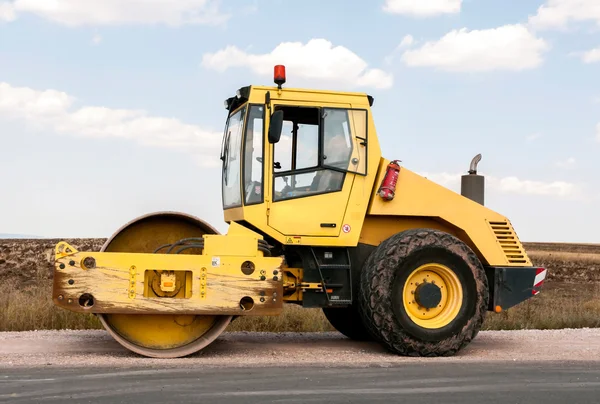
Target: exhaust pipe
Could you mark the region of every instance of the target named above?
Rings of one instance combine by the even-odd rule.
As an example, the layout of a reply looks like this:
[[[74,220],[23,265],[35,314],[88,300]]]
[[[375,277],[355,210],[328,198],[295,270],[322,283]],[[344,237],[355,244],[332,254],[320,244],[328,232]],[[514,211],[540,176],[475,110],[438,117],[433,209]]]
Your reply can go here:
[[[461,195],[470,199],[484,206],[485,177],[477,174],[477,166],[482,157],[481,154],[477,154],[472,160],[470,165],[469,174],[461,176]]]

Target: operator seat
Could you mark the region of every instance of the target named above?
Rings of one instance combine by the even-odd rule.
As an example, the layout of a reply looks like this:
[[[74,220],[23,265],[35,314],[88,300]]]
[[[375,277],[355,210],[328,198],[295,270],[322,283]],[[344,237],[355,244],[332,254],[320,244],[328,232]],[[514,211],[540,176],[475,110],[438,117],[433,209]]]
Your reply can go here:
[[[340,134],[337,134],[329,139],[325,148],[326,154],[330,165],[340,166],[338,168],[347,168],[351,154],[351,148],[348,148],[344,135]],[[317,192],[324,192],[330,190],[340,190],[346,173],[325,169],[317,174],[318,177]]]

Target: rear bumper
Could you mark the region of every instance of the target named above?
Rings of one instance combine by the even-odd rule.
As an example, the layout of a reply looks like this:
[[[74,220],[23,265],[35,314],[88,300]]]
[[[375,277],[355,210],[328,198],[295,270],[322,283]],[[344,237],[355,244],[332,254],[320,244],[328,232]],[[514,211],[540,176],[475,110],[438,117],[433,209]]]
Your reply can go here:
[[[540,267],[492,267],[490,266],[485,268],[490,291],[490,296],[488,310],[492,311],[504,310],[517,305],[536,295],[540,292],[547,274],[547,269]]]

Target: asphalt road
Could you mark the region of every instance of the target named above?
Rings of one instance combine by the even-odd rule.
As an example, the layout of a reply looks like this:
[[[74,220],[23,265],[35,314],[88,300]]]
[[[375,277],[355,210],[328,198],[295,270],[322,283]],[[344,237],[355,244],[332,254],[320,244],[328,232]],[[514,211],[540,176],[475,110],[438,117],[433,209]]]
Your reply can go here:
[[[333,368],[281,367],[186,369],[106,369],[24,368],[0,370],[0,402],[15,403],[52,402],[91,403],[196,403],[205,401],[212,403],[364,403],[387,402],[480,404],[485,403],[597,403],[600,399],[600,362],[553,363],[517,365],[513,363],[431,363],[414,363],[384,368],[377,367],[363,368],[337,366]]]
[[[410,358],[393,355],[375,343],[351,341],[338,333],[279,334],[261,333],[227,333],[205,350],[189,357],[165,360],[141,357],[122,348],[104,331],[48,331],[0,334],[0,403],[181,403],[364,403],[387,402],[484,404],[495,403],[600,403],[600,329],[561,330],[483,331],[469,346],[452,358]]]

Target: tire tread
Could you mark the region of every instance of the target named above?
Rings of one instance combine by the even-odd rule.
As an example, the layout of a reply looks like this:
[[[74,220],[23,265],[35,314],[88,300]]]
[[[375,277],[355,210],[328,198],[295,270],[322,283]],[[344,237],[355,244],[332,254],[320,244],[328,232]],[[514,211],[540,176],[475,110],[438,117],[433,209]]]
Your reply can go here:
[[[361,282],[359,292],[359,311],[365,326],[372,336],[390,351],[405,356],[452,356],[469,344],[479,331],[485,318],[489,296],[487,278],[483,267],[476,254],[464,243],[453,235],[433,229],[412,229],[394,235],[383,241],[368,258],[361,272]],[[394,278],[395,271],[409,255],[427,247],[440,247],[462,258],[471,270],[475,281],[478,301],[474,314],[457,334],[439,342],[428,342],[417,339],[403,329],[395,319],[392,308],[390,292]]]

